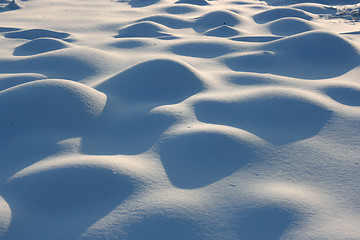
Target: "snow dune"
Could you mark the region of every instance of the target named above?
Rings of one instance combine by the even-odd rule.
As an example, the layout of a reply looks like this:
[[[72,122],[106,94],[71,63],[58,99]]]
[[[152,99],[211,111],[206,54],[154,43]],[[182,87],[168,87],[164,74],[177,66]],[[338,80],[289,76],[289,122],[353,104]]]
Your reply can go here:
[[[61,0],[0,1],[0,239],[123,239],[134,240],[191,239],[268,240],[287,239],[360,239],[360,187],[359,128],[360,110],[360,68],[359,1],[297,0],[83,0],[79,1]]]
[[[318,31],[309,31],[267,43],[262,47],[255,48],[253,52],[235,54],[225,57],[225,61],[229,68],[238,71],[269,73],[286,76],[307,79],[320,79],[336,77],[344,74],[359,65],[360,56],[358,50],[344,37],[326,32]]]

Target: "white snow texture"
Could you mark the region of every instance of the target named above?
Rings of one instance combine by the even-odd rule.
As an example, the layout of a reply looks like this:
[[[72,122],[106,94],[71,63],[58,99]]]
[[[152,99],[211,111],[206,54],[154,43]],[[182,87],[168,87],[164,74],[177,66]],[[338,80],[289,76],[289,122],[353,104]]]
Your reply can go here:
[[[352,0],[18,0],[0,0],[0,240],[71,240],[75,239],[150,240],[360,240],[360,45],[359,1]]]

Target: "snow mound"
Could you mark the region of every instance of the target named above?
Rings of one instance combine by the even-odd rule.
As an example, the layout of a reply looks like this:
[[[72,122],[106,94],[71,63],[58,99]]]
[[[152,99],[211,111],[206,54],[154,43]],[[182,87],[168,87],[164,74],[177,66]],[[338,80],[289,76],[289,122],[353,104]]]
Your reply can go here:
[[[327,6],[322,4],[312,3],[301,3],[297,4],[291,5],[292,8],[294,8],[302,10],[310,13],[317,14],[336,14],[337,11],[336,8]]]
[[[191,26],[191,21],[180,17],[169,15],[155,15],[157,16],[152,16],[144,18],[139,20],[139,22],[144,21],[149,21],[157,23],[173,29],[176,29],[187,28]]]
[[[283,18],[290,17],[298,18],[306,20],[311,20],[312,16],[308,13],[304,11],[298,9],[290,8],[275,8],[257,14],[253,16],[254,19],[256,23],[262,24],[270,22],[279,19]]]
[[[230,175],[254,160],[254,153],[250,144],[241,139],[237,139],[224,133],[208,130],[196,131],[174,135],[164,139],[157,147],[160,155],[161,160],[171,183],[178,187],[188,189],[203,187],[217,181]],[[215,107],[212,110],[214,114],[219,109]]]
[[[23,239],[27,236],[31,236],[40,239],[50,238],[53,239],[77,239],[90,226],[109,213],[134,192],[134,188],[129,179],[121,174],[110,169],[80,164],[76,165],[71,164],[68,166],[63,166],[51,167],[22,176],[13,178],[5,185],[5,195],[11,202],[14,209],[13,214],[16,220],[12,221],[12,226],[7,235],[9,238],[16,237]],[[45,226],[50,232],[41,231]],[[17,232],[20,228],[22,232]]]
[[[203,89],[203,83],[197,71],[184,62],[171,59],[154,59],[137,64],[125,70],[113,77],[107,80],[97,87],[100,91],[129,101],[139,102],[148,105],[161,105],[178,103],[195,94]]]
[[[0,92],[1,103],[0,108],[1,115],[4,116],[1,120],[2,136],[2,140],[8,136],[25,132],[55,132],[61,135],[65,133],[69,134],[77,132],[90,124],[92,120],[101,114],[106,102],[106,96],[103,94],[83,84],[65,80],[42,80],[34,81],[16,86]]]
[[[359,65],[359,50],[347,39],[337,34],[321,31],[311,31],[282,39],[267,44],[265,48],[271,51],[274,51],[289,61],[292,70],[294,70],[294,75],[303,76],[306,78],[322,78],[341,75]],[[309,76],[305,76],[306,71]],[[304,66],[308,64],[308,68]]]
[[[43,29],[31,29],[29,30],[23,30],[10,32],[5,34],[4,36],[7,38],[15,38],[26,39],[31,40],[39,38],[46,38],[44,37],[51,38],[64,39],[70,36],[70,34],[68,33],[54,31]]]
[[[206,14],[200,17],[196,18],[193,27],[197,32],[204,32],[214,28],[217,27],[225,25],[232,27],[239,25],[242,21],[239,15],[233,12],[229,11],[223,11],[219,10],[217,11],[213,11]]]
[[[282,66],[276,62],[276,54],[271,51],[255,51],[253,52],[236,54],[228,56],[225,56],[225,62],[228,67],[233,70],[242,72],[242,71],[262,73],[273,72],[278,69],[282,70]]]
[[[229,68],[238,71],[246,71],[264,73],[272,73],[280,75],[309,79],[320,79],[339,76],[351,70],[359,65],[359,52],[351,42],[340,35],[322,31],[311,31],[299,34],[267,43],[263,47],[264,51],[259,51],[243,54],[239,54],[225,57],[225,61]]]
[[[52,51],[41,54],[23,57],[16,59],[0,59],[0,70],[4,73],[37,73],[45,75],[50,78],[66,79],[78,81],[92,79],[99,75],[107,73],[112,69],[113,63],[117,58],[98,50],[86,47],[76,47],[72,48],[64,48],[56,51]]]
[[[314,28],[308,21],[297,18],[289,17],[285,17],[287,18],[282,18],[269,23],[268,26],[272,34],[282,36],[289,36],[297,34],[308,31],[314,30]]]
[[[91,154],[137,154],[142,153],[150,149],[165,130],[174,123],[174,117],[160,113],[152,112],[151,109],[163,105],[178,103],[199,92],[204,89],[204,84],[198,73],[189,65],[181,61],[169,59],[155,59],[139,63],[128,68],[97,86],[97,88],[108,96],[108,102],[103,114],[98,120],[101,123],[92,129],[92,131],[85,135],[83,139],[82,151]]]
[[[199,120],[208,123],[218,124],[230,126],[246,130],[274,144],[284,144],[312,137],[317,134],[330,118],[333,113],[321,104],[316,102],[316,95],[311,98],[299,92],[276,91],[271,89],[262,93],[250,95],[245,99],[241,98],[232,100],[225,99],[222,101],[206,100],[198,102],[195,106],[196,115]]]
[[[17,56],[25,56],[34,55],[57,50],[69,47],[70,45],[66,42],[58,39],[48,38],[38,38],[36,39],[31,41],[17,47],[12,55]]]
[[[119,31],[115,38],[131,38],[135,37],[154,38],[161,38],[165,39],[169,38],[173,38],[171,34],[167,33],[167,31],[166,27],[160,24],[154,22],[148,21],[144,21],[146,22],[140,22],[132,24],[131,25],[124,28]]]

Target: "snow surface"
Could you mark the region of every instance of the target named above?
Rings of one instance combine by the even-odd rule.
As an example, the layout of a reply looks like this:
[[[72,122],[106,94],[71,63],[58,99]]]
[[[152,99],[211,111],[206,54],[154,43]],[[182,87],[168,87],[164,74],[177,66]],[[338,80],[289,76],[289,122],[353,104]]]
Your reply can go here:
[[[360,240],[360,44],[359,1],[353,0],[63,0],[0,0],[0,239],[10,240],[89,239],[160,240],[190,239],[199,240],[275,240],[279,239]]]

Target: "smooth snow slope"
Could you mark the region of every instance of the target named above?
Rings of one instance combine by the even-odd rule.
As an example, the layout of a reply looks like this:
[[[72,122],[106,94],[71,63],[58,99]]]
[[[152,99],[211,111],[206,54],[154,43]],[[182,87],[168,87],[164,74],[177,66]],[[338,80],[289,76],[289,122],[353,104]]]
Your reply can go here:
[[[184,239],[202,240],[244,240],[311,239],[341,240],[360,239],[360,44],[359,1],[350,0],[109,0],[0,0],[0,240],[91,239],[152,240]]]

